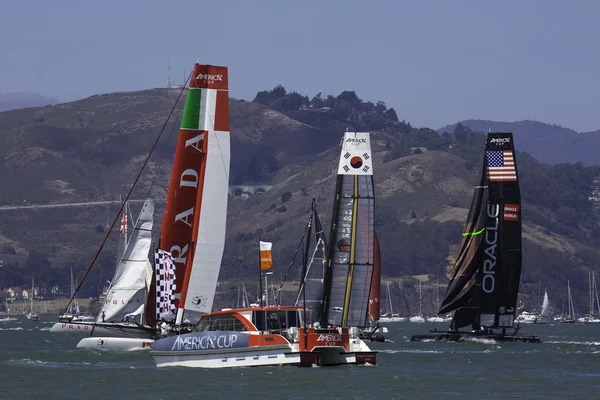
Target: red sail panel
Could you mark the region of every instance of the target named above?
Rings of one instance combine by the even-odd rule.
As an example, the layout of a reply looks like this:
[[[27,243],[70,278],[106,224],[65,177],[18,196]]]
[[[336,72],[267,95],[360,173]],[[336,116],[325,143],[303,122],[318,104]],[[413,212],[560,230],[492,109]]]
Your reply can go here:
[[[369,321],[372,323],[380,319],[380,297],[381,275],[381,263],[379,242],[377,233],[375,231],[374,236],[374,266],[370,292],[368,311]]]

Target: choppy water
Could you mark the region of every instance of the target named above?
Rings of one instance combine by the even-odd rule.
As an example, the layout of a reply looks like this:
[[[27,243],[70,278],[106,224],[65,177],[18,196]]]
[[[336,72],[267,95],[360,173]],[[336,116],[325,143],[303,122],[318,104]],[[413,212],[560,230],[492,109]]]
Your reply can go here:
[[[36,323],[22,319],[17,321],[0,323],[0,399],[187,399],[303,399],[307,398],[348,399],[463,399],[513,398],[534,399],[600,398],[600,326],[571,324],[524,326],[523,333],[541,335],[544,344],[502,343],[487,342],[475,343],[412,343],[408,341],[413,333],[426,333],[431,324],[396,323],[388,325],[393,343],[376,343],[371,346],[378,350],[378,365],[316,368],[272,367],[213,370],[174,368],[157,369],[147,352],[114,353],[75,349],[79,336],[48,333],[53,321],[46,319]]]

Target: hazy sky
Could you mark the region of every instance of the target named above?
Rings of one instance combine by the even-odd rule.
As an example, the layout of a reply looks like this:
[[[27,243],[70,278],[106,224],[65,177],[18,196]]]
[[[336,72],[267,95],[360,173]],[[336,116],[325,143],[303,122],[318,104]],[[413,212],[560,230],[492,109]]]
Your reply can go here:
[[[29,91],[69,100],[107,92],[136,90],[166,85],[168,60],[170,56],[172,76],[181,82],[184,69],[188,72],[195,61],[229,66],[231,96],[251,100],[257,92],[281,84],[288,90],[313,96],[318,92],[337,95],[343,90],[355,90],[364,100],[382,100],[413,125],[437,128],[456,121],[471,118],[507,121],[530,119],[559,124],[580,131],[600,130],[600,22],[600,1],[554,1],[544,0],[486,1],[430,0],[397,1],[308,0],[172,1],[52,1],[0,1],[0,92]]]

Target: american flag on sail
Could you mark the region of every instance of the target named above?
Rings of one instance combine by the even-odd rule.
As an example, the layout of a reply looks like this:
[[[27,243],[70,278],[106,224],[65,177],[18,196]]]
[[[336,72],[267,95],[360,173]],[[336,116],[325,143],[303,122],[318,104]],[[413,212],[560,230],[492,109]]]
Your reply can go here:
[[[517,181],[517,178],[514,160],[513,151],[511,150],[494,150],[490,151],[487,151],[487,157],[488,177],[489,181]]]
[[[124,234],[125,233],[127,233],[127,224],[128,226],[127,219],[127,213],[124,213],[121,219],[120,228],[120,232]]]

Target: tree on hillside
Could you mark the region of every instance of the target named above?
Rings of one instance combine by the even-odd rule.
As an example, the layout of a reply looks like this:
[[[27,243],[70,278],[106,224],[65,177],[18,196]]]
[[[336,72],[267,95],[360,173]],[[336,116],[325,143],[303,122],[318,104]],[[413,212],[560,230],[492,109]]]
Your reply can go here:
[[[258,92],[254,100],[252,101],[265,105],[269,105],[280,98],[285,96],[287,93],[285,89],[282,85],[278,85],[270,91],[264,91]]]
[[[398,117],[394,109],[392,108],[388,108],[384,113],[384,114],[388,120],[390,120],[394,122],[398,122]]]
[[[354,91],[343,91],[337,98],[345,101],[349,104],[354,108],[359,108],[362,102],[360,98],[358,97]]]

